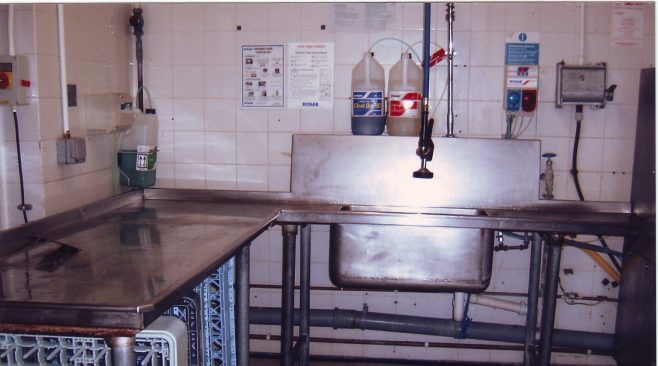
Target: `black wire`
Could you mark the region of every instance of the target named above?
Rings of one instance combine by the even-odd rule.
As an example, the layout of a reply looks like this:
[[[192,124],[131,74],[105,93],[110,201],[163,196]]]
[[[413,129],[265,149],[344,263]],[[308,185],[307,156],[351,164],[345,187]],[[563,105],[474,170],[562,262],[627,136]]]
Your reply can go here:
[[[16,147],[17,151],[18,168],[20,187],[21,202],[21,206],[19,206],[23,214],[24,223],[28,223],[25,200],[24,181],[23,177],[22,164],[19,133],[18,120],[17,114],[16,110],[13,110],[13,114],[15,130]]]
[[[577,163],[577,159],[580,135],[581,131],[581,120],[577,118],[576,130],[574,140],[573,150],[572,155],[572,167],[571,172],[576,190],[580,201],[585,201],[581,188],[578,177]],[[621,266],[616,257],[614,257],[611,253],[607,253],[607,254],[615,268],[621,273]],[[597,235],[598,238],[601,244],[604,248],[609,250],[609,246],[605,240],[601,235]],[[577,105],[576,113],[582,113],[582,105]]]

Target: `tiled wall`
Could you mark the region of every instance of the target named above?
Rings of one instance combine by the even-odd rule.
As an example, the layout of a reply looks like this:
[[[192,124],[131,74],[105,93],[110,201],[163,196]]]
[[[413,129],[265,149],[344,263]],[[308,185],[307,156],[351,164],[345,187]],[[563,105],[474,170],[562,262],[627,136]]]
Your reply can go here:
[[[157,110],[160,130],[157,187],[285,191],[289,190],[291,135],[295,133],[350,134],[350,72],[365,50],[384,37],[397,37],[409,43],[421,40],[422,4],[391,4],[395,16],[385,29],[355,32],[336,29],[333,24],[333,4],[151,4],[145,4],[145,81]],[[556,152],[555,198],[577,199],[569,174],[575,124],[572,107],[554,108],[555,64],[560,61],[577,62],[580,3],[534,3],[456,3],[455,38],[455,131],[459,137],[500,137],[505,128],[502,107],[504,38],[513,31],[540,32],[540,81],[538,114],[522,137],[542,139],[542,152]],[[112,162],[114,135],[87,136],[89,164],[66,167],[54,163],[54,139],[60,135],[54,5],[20,5],[18,15],[24,17],[16,51],[30,55],[37,97],[30,107],[20,107],[29,201],[37,207],[30,213],[35,219],[113,194]],[[629,200],[639,69],[655,64],[654,5],[647,3],[643,48],[621,49],[610,46],[612,3],[587,3],[586,8],[585,62],[608,62],[610,82],[618,85],[614,100],[603,110],[585,110],[579,160],[580,180],[587,200]],[[334,109],[319,111],[291,109],[245,110],[240,108],[240,45],[295,42],[299,41],[333,42],[335,48]],[[128,91],[130,31],[126,24],[130,13],[128,5],[70,5],[66,5],[69,78],[77,83],[81,99],[98,94]],[[312,307],[361,309],[366,302],[370,311],[450,318],[452,295],[372,292],[316,291],[312,297]],[[426,347],[395,347],[313,343],[312,353],[375,357],[513,362],[521,360],[520,351],[461,350]],[[606,275],[581,251],[566,247],[561,268],[572,268],[575,274],[561,277],[565,289],[586,296],[617,296],[617,289],[600,283]],[[1,117],[2,227],[18,224],[15,158],[9,112],[3,107]],[[614,332],[615,304],[607,302],[593,306],[558,304],[558,328]],[[252,279],[255,284],[278,284],[281,265],[281,230],[273,229],[256,239],[252,253]],[[496,253],[492,283],[488,291],[515,293],[526,292],[528,250]],[[451,339],[367,331],[316,328],[311,335],[319,337],[455,342]],[[313,229],[314,249],[312,286],[328,286],[328,228],[316,225]],[[523,324],[523,316],[473,305],[469,313],[474,320]],[[398,43],[386,41],[374,47],[375,56],[389,71],[403,49]],[[445,47],[447,42],[443,4],[433,4],[433,40]],[[598,356],[555,354],[555,363],[612,364],[612,359]],[[277,290],[253,289],[252,305],[278,306],[280,296]],[[442,63],[432,73],[431,101],[435,104],[445,84],[446,66]],[[91,117],[81,108],[71,111],[73,132],[82,134]],[[436,136],[444,134],[445,99],[438,105]],[[252,341],[255,351],[278,351],[278,342]],[[276,327],[252,326],[254,333],[279,334]],[[5,30],[0,28],[0,50],[6,50]],[[620,248],[620,239],[610,239],[611,247]],[[0,19],[6,19],[6,6],[0,6]]]
[[[112,122],[102,120],[115,107],[107,103],[93,104],[92,100],[104,100],[104,96],[130,92],[130,30],[126,22],[131,12],[128,5],[74,4],[64,5],[66,38],[68,83],[77,85],[78,106],[69,108],[70,129],[73,137],[86,137],[87,159],[85,164],[69,165],[58,164],[56,158],[56,140],[63,135],[61,115],[56,5],[15,5],[16,53],[29,58],[32,99],[29,106],[19,106],[17,110],[26,185],[26,201],[34,206],[27,216],[32,220],[86,204],[110,196],[117,190],[112,178],[112,168],[114,156],[115,135],[100,130],[98,126],[112,126]],[[0,227],[7,227],[22,223],[22,217],[16,206],[20,203],[13,121],[9,107],[1,107],[0,112],[1,164],[3,193]],[[3,26],[0,30],[0,51],[7,53],[7,28]],[[1,24],[7,24],[8,5],[3,5],[0,9]]]

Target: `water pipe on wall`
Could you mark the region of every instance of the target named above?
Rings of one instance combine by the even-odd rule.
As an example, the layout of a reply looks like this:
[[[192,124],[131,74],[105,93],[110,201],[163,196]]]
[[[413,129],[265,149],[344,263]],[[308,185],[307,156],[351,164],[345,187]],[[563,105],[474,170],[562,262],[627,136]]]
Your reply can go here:
[[[64,6],[63,4],[57,4],[57,18],[59,53],[60,88],[61,96],[61,104],[62,122],[63,132],[65,137],[70,137],[70,131],[68,109],[67,75],[66,70],[66,56],[65,33]]]
[[[14,27],[15,11],[14,4],[9,4],[8,7],[8,50],[9,56],[15,56],[15,42]]]

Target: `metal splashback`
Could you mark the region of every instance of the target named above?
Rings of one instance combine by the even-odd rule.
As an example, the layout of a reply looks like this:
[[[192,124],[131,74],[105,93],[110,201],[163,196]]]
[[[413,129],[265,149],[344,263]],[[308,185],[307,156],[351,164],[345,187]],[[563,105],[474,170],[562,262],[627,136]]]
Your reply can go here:
[[[511,208],[526,207],[538,201],[539,193],[540,153],[540,140],[472,139],[468,138],[435,138],[435,151],[433,160],[427,165],[434,173],[434,179],[415,179],[411,176],[418,163],[415,151],[418,139],[413,137],[332,135],[293,135],[291,190],[293,197],[323,202],[376,205],[434,207],[499,208]]]

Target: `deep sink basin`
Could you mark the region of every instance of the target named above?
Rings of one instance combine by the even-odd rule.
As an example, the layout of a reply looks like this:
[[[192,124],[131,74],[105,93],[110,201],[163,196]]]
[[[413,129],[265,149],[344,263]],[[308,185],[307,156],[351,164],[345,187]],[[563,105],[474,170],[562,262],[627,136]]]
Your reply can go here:
[[[330,230],[330,279],[338,287],[363,289],[374,288],[415,291],[453,291],[480,292],[485,290],[490,282],[494,239],[493,230],[486,229],[356,224],[332,224]],[[349,205],[342,207],[342,211],[369,213],[380,213],[477,216],[486,215],[485,211],[474,209],[450,208],[429,208]]]

